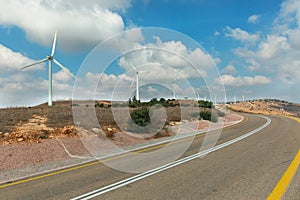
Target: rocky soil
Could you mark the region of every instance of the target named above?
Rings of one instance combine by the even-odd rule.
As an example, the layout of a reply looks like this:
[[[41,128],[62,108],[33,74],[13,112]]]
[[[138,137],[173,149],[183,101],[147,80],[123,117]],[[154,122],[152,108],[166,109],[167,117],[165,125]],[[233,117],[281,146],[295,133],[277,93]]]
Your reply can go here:
[[[270,100],[266,99],[264,100],[255,100],[243,102],[232,103],[228,105],[228,108],[234,111],[248,113],[260,114],[271,115],[279,115],[292,116],[299,117],[300,115],[300,104],[296,104],[284,101],[276,100]]]

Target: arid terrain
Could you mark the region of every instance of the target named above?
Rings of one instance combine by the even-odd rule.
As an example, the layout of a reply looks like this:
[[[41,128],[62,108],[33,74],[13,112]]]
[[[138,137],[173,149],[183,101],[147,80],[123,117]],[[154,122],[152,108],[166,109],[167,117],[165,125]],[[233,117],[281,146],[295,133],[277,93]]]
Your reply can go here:
[[[284,101],[273,99],[263,99],[259,100],[254,100],[243,102],[232,103],[228,105],[228,108],[234,111],[239,112],[270,115],[279,115],[292,116],[299,117],[300,115],[300,104],[291,103],[291,102]]]
[[[59,162],[68,160],[86,158],[93,156],[91,149],[87,148],[87,144],[91,146],[95,144],[96,151],[109,151],[113,148],[134,146],[153,141],[159,138],[165,138],[169,136],[213,129],[220,128],[242,121],[243,117],[235,114],[229,114],[224,116],[221,112],[215,109],[200,108],[196,105],[188,104],[177,106],[164,108],[167,119],[163,124],[161,130],[154,134],[142,134],[142,137],[126,132],[126,128],[128,113],[136,109],[122,106],[118,106],[114,108],[108,105],[101,107],[95,107],[95,102],[82,102],[76,105],[70,101],[55,102],[54,107],[49,107],[45,104],[26,108],[12,108],[0,109],[0,149],[2,153],[0,155],[1,165],[0,182],[16,178],[21,174],[23,174],[22,170],[34,171],[38,168],[41,169],[51,163],[56,167]],[[79,110],[81,115],[85,111],[96,110],[97,123],[91,123],[92,119],[87,118],[86,124],[82,123],[76,127],[74,122],[72,109]],[[199,120],[199,111],[206,110],[211,111],[217,115],[220,114],[218,123],[212,123],[206,120]],[[117,123],[114,119],[116,116],[122,121]],[[157,122],[161,121],[158,114]],[[185,128],[177,128],[182,125]]]
[[[76,125],[81,127],[88,132],[94,128],[101,128],[103,134],[112,140],[115,135],[113,134],[120,132],[125,129],[129,118],[128,112],[131,112],[137,108],[130,108],[116,104],[112,106],[107,102],[82,101],[78,104],[71,101],[56,101],[52,107],[48,107],[46,103],[32,107],[6,108],[0,109],[0,144],[24,143],[41,142],[42,140],[55,138],[68,137],[77,137],[77,132],[73,116],[73,110],[78,114],[75,115],[84,115],[85,112],[95,111],[97,119],[89,119],[90,115],[84,116],[84,122],[79,122]],[[199,120],[199,110],[212,110],[210,109],[200,108],[195,104],[190,103],[182,106],[167,107],[165,110],[167,119],[164,126],[177,122],[187,120]],[[161,132],[155,136],[169,136],[169,133]],[[221,112],[213,108],[212,112],[218,115],[222,113]],[[96,103],[98,105],[102,104],[102,107],[95,107]],[[116,122],[115,118],[121,119],[121,121]],[[159,118],[155,120],[160,120]]]

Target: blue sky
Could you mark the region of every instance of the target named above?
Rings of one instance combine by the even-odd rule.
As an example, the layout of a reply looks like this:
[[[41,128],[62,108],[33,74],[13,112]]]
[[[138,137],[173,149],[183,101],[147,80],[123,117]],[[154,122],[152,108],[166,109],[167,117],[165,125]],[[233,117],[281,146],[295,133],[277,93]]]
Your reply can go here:
[[[47,102],[47,63],[25,70],[19,68],[43,58],[50,53],[55,29],[58,33],[58,37],[55,58],[79,77],[79,81],[75,84],[76,94],[84,98],[110,99],[112,96],[117,99],[126,99],[134,94],[135,74],[128,62],[140,67],[141,98],[145,100],[152,97],[172,97],[174,88],[179,99],[185,96],[191,98],[216,98],[220,101],[224,100],[224,85],[228,101],[235,96],[240,99],[245,95],[247,99],[266,98],[276,98],[300,103],[299,87],[300,83],[300,63],[298,59],[300,55],[300,3],[296,0],[254,0],[250,1],[230,0],[166,0],[162,1],[148,0],[93,0],[89,1],[77,0],[58,1],[36,0],[23,1],[17,0],[12,2],[0,2],[0,107],[31,105]],[[54,100],[72,98],[74,87],[74,80],[63,70],[54,65],[53,84]],[[206,76],[196,76],[192,69],[169,53],[150,49],[141,51],[145,48],[164,48],[169,51],[176,52],[193,61]],[[102,66],[106,57],[117,56],[110,66]],[[94,47],[100,48],[98,53],[91,62]],[[97,46],[108,39],[107,48]],[[140,48],[136,53],[123,53]],[[149,31],[147,27],[158,27]],[[208,85],[201,85],[205,80]],[[215,62],[210,63],[208,57]]]

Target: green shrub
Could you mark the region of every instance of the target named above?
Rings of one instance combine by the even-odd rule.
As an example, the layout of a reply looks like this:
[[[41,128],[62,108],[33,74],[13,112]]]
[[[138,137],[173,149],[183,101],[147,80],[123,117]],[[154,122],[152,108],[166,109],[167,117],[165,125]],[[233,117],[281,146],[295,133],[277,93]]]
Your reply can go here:
[[[96,103],[95,106],[96,107],[104,107],[104,104],[102,103],[98,104],[100,103]]]
[[[136,125],[144,127],[150,124],[151,122],[151,121],[148,108],[147,107],[143,107],[138,109],[137,109],[133,111],[130,115],[131,115],[131,118]]]
[[[199,107],[208,108],[213,108],[214,107],[212,102],[208,101],[200,100],[198,101]]]
[[[213,112],[209,111],[201,111],[200,113],[200,117],[205,120],[210,120],[208,121],[216,122],[218,121],[218,117],[215,115],[211,113]]]

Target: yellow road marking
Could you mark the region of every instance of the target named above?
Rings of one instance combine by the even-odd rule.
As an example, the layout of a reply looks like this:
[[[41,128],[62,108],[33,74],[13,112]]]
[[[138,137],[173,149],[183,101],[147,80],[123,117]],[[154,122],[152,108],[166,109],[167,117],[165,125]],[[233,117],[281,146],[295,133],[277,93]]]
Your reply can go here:
[[[278,200],[282,198],[295,174],[299,166],[300,162],[300,149],[292,162],[279,181],[271,193],[268,197],[267,200]],[[290,118],[300,123],[300,119],[298,118],[292,117],[288,117]]]
[[[283,195],[288,187],[288,186],[295,174],[297,170],[300,163],[300,149],[294,159],[290,165],[287,170],[282,177],[275,187],[272,192],[268,197],[267,200],[277,200],[281,199]]]
[[[295,117],[288,117],[290,118],[300,123],[300,119]]]
[[[109,158],[84,164],[68,168],[57,171],[52,172],[45,174],[32,177],[20,180],[13,182],[0,185],[0,189],[28,182],[56,175],[63,173],[64,173],[91,166],[116,159],[139,153],[156,149],[157,149],[170,144],[167,142],[162,144],[154,146],[128,153],[127,153]],[[247,122],[248,121],[248,117],[245,116],[243,121],[237,124],[232,125],[224,128],[224,129],[236,126]],[[191,138],[189,137],[187,138],[185,138],[173,141],[170,143],[172,144],[188,140]],[[196,135],[194,138],[202,137],[206,134],[198,134],[200,135]]]

